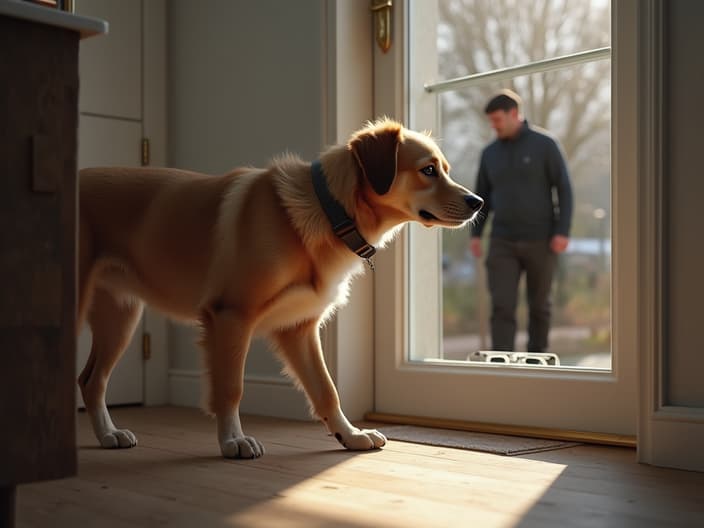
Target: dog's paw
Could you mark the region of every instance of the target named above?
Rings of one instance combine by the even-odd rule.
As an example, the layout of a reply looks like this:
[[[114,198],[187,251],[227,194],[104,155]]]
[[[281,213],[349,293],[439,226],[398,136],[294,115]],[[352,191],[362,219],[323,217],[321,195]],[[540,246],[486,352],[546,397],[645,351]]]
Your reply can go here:
[[[370,429],[357,429],[344,436],[340,433],[335,433],[335,437],[341,445],[347,449],[352,450],[368,450],[381,448],[387,443],[387,439],[383,434],[376,430]]]
[[[130,448],[137,445],[137,438],[130,430],[124,429],[116,429],[105,434],[100,437],[100,443],[103,448],[111,449],[120,448]]]
[[[222,455],[226,458],[253,459],[262,456],[265,452],[263,445],[253,437],[249,436],[244,436],[226,440],[220,444]]]

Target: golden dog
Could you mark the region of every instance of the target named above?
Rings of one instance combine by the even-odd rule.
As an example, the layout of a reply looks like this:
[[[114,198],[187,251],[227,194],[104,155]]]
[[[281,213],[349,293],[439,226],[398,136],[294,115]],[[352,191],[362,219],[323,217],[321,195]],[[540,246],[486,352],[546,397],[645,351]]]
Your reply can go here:
[[[350,278],[361,271],[376,246],[383,246],[404,222],[415,220],[427,226],[459,227],[471,220],[483,204],[481,199],[449,178],[449,164],[430,136],[412,131],[391,120],[380,120],[353,134],[347,144],[328,148],[313,165],[289,155],[278,158],[266,169],[245,168],[217,177],[171,169],[141,168],[87,168],[80,173],[79,325],[87,318],[93,337],[91,353],[78,381],[97,438],[103,447],[132,447],[138,442],[130,430],[115,428],[106,407],[105,394],[110,374],[130,340],[146,303],[176,319],[200,324],[208,378],[207,410],[216,415],[219,446],[224,457],[256,458],[265,452],[260,442],[244,433],[239,418],[245,359],[253,335],[268,336],[285,363],[287,370],[304,390],[316,415],[344,447],[358,451],[382,447],[387,440],[378,431],[357,429],[346,418],[323,359],[318,327],[336,308],[345,302]]]

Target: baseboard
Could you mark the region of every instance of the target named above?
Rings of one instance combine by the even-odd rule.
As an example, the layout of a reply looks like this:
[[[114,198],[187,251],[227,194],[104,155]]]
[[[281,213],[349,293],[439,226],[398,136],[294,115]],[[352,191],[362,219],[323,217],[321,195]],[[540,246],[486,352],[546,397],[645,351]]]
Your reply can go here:
[[[704,408],[665,406],[651,414],[639,430],[640,440],[638,451],[638,458],[639,462],[660,466],[704,472],[704,453],[701,448],[704,443]]]
[[[179,369],[168,369],[168,392],[169,404],[179,406],[200,408],[202,403],[202,371]]]
[[[311,420],[308,403],[304,394],[296,388],[289,379],[277,376],[245,375],[244,393],[240,408],[241,414],[252,414],[300,420]],[[195,370],[169,369],[169,404],[187,407],[201,407],[202,401],[203,372]]]

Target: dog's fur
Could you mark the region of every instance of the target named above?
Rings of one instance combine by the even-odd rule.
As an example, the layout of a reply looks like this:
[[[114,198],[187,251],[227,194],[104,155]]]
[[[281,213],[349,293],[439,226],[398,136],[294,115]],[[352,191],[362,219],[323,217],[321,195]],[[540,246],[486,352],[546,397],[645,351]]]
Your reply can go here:
[[[218,177],[171,169],[139,168],[96,168],[80,171],[79,327],[86,318],[94,335],[90,356],[78,382],[97,438],[103,447],[130,447],[137,444],[131,431],[114,427],[104,401],[109,375],[129,342],[146,303],[176,319],[200,324],[209,384],[206,409],[216,415],[219,444],[224,457],[253,458],[264,454],[261,443],[243,433],[238,412],[242,393],[245,358],[253,335],[268,336],[309,399],[313,410],[345,448],[360,450],[379,448],[387,441],[378,431],[354,428],[342,413],[338,395],[325,366],[319,338],[319,325],[346,300],[349,278],[363,270],[363,261],[335,236],[312,187],[311,165],[289,155],[278,158],[266,169],[246,168]],[[450,179],[448,162],[430,136],[411,131],[388,119],[371,123],[353,135],[347,144],[327,149],[320,158],[331,194],[341,203],[368,242],[382,247],[405,221],[416,220],[428,226],[462,227],[481,207],[481,199]],[[422,169],[432,165],[437,174],[426,175]]]

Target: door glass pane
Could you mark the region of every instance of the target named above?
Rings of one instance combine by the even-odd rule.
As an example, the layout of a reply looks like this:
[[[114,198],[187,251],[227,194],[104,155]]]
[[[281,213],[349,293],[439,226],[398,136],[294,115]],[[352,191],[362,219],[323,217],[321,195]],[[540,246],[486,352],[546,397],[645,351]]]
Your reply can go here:
[[[511,88],[523,98],[523,113],[529,123],[547,130],[560,143],[569,169],[574,199],[570,241],[567,251],[559,256],[551,293],[552,308],[548,350],[558,358],[536,356],[526,361],[571,367],[611,369],[610,299],[611,295],[611,181],[610,158],[611,99],[610,60],[601,60],[499,81],[489,81],[478,86],[438,94],[439,132],[443,149],[452,167],[452,178],[474,190],[481,150],[496,138],[483,111],[487,102],[500,88]],[[438,79],[448,79],[610,45],[610,2],[603,0],[545,0],[537,3],[518,0],[438,0]],[[442,310],[441,332],[442,342],[437,358],[429,357],[428,347],[411,347],[411,360],[506,360],[504,356],[478,355],[477,351],[492,351],[491,328],[492,304],[487,285],[485,259],[476,259],[469,250],[469,230],[442,230],[439,248],[442,272],[439,286]],[[524,273],[519,284],[515,352],[527,351],[528,314]],[[486,256],[491,224],[491,216],[484,231],[483,244]],[[514,353],[508,360],[523,363],[527,356]]]

